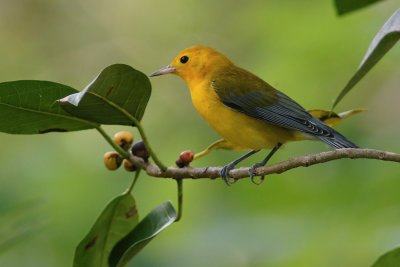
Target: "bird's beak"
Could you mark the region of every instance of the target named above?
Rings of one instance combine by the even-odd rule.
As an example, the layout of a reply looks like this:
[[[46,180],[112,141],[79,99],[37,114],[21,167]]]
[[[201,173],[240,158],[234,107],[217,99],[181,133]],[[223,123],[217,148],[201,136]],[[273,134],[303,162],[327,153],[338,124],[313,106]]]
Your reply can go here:
[[[174,73],[176,70],[177,69],[169,65],[167,66],[162,68],[150,74],[149,77],[152,77],[166,74],[170,73]]]

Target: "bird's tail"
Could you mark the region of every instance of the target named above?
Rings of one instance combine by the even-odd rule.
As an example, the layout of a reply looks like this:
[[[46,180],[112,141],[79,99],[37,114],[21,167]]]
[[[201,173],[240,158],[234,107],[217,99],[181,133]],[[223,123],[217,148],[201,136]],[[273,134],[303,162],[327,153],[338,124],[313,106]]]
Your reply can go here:
[[[359,147],[347,139],[342,135],[341,134],[337,135],[338,132],[335,131],[334,137],[319,137],[319,139],[336,149],[345,148],[357,148]]]
[[[345,148],[358,148],[358,146],[356,145],[341,134],[338,132],[317,119],[315,119],[314,124],[317,120],[318,122],[318,126],[320,126],[327,134],[319,135],[315,136],[317,137],[322,141],[328,144],[334,148],[336,149]]]

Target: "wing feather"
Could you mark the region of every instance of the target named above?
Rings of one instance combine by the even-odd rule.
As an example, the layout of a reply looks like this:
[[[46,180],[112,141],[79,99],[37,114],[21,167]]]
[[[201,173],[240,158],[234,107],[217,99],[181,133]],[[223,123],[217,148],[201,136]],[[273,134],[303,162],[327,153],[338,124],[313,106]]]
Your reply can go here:
[[[220,75],[212,80],[212,86],[220,99],[225,105],[237,111],[270,124],[292,130],[296,130],[318,138],[336,148],[349,147],[358,147],[343,136],[310,114],[301,106],[285,94],[277,90],[263,80],[244,70],[239,68],[235,68]]]

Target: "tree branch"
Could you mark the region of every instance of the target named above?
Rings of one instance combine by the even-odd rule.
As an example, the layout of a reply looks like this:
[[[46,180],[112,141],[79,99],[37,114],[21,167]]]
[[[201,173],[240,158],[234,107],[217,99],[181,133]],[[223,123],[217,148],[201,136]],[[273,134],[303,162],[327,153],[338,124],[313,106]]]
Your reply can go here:
[[[314,154],[296,157],[282,162],[267,166],[256,168],[256,174],[258,175],[279,174],[298,167],[306,167],[317,164],[344,158],[357,159],[373,159],[386,161],[399,162],[400,164],[400,154],[390,152],[371,149],[362,149],[346,148]],[[169,167],[164,173],[159,167],[152,163],[144,162],[141,158],[131,155],[130,160],[136,165],[144,169],[149,176],[161,178],[190,179],[200,179],[204,178],[215,179],[220,177],[220,172],[222,167],[186,168],[181,168]],[[240,179],[249,177],[249,167],[242,167],[230,171],[230,176],[235,179]]]

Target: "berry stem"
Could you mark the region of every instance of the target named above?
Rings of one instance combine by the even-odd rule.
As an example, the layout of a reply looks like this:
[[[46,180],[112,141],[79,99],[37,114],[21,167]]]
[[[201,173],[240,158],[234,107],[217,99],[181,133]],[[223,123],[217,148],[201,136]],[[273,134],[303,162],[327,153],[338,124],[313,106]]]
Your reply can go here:
[[[163,165],[154,152],[151,147],[148,140],[144,130],[141,124],[137,119],[132,116],[129,115],[129,119],[132,120],[132,121],[137,128],[147,149],[151,157],[158,167],[163,171],[164,171],[168,168],[164,165]]]

